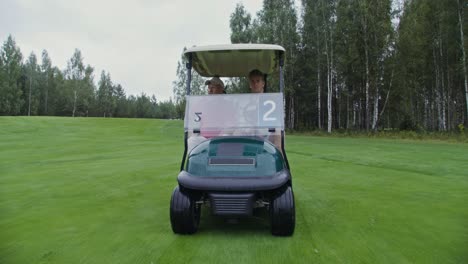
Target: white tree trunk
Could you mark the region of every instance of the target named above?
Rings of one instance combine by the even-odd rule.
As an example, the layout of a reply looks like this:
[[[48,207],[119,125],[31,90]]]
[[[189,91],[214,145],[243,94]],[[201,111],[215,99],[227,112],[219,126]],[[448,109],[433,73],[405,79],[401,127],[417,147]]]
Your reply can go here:
[[[377,84],[376,87],[376,92],[374,100],[374,106],[373,117],[372,130],[377,130],[378,116],[379,98],[379,88]]]
[[[355,102],[353,102],[353,128],[357,127],[356,126],[356,119],[357,111],[357,107]]]
[[[366,105],[365,107],[366,111],[365,116],[366,130],[369,130],[369,124],[370,116],[369,118],[370,113],[369,108],[369,85],[370,87],[369,80],[369,66],[368,47],[366,39],[365,42],[365,57],[366,63],[365,61],[366,73],[366,82],[365,86],[366,100]]]
[[[430,112],[430,107],[429,100],[426,98],[424,98],[424,109],[425,107],[424,116],[424,122],[426,129],[431,129],[430,126],[429,120]]]
[[[331,134],[332,124],[332,107],[333,85],[333,40],[332,29],[330,25],[328,26],[329,34],[330,47],[328,47],[328,39],[326,38],[327,61],[327,78],[328,86],[327,105],[328,113],[327,132]],[[328,23],[332,23],[329,20]]]
[[[332,120],[331,113],[331,97],[332,93],[331,86],[331,65],[329,56],[328,51],[328,39],[326,39],[326,49],[327,69],[327,110],[328,117],[327,128],[327,132],[330,133],[331,133],[331,124]]]
[[[434,45],[433,50],[433,55],[435,74],[435,82],[434,89],[435,91],[437,112],[438,128],[439,130],[443,130],[442,106],[441,98],[440,83],[440,72],[439,65],[437,62],[437,57],[436,48]],[[436,41],[438,40],[433,40]]]
[[[436,93],[436,101],[438,117],[438,127],[439,131],[443,131],[444,130],[443,127],[442,110],[442,104],[441,95],[439,90],[437,90]]]
[[[441,102],[442,110],[441,108],[442,118],[442,130],[445,131],[447,130],[446,106],[447,101],[445,91],[445,84],[444,75],[443,60],[442,41],[440,29],[439,30],[439,38],[438,45],[439,43],[440,67],[439,71],[440,75],[440,81],[441,93],[440,91],[441,97]]]
[[[28,105],[28,116],[30,116],[31,104],[32,87],[32,71],[31,69],[31,73],[29,77],[30,82],[29,83],[29,98],[28,102],[29,100]]]
[[[45,113],[43,114],[48,115],[48,89],[49,77],[47,74],[46,83],[45,99]]]
[[[317,29],[316,33],[317,53],[317,92],[318,90],[317,98],[318,116],[317,114],[318,128],[322,130],[321,121],[321,76],[320,71],[321,73],[320,64],[320,58],[321,54],[320,43],[319,32]]]
[[[361,19],[364,37],[364,43],[365,59],[366,77],[365,92],[366,96],[365,115],[365,121],[366,131],[370,130],[369,129],[370,120],[369,97],[369,88],[370,84],[369,75],[370,75],[369,70],[369,56],[367,30],[367,19],[364,15]],[[362,5],[361,8],[363,8]]]
[[[381,115],[381,112],[380,115],[378,111],[379,107],[379,102],[380,98],[379,91],[379,85],[382,83],[380,82],[376,84],[376,91],[374,101],[374,111],[373,120],[372,129],[376,131],[378,122]],[[379,80],[383,80],[385,75],[384,70],[385,69],[382,65],[382,70],[380,74]],[[391,88],[391,84],[393,77],[393,72],[392,70],[392,75],[390,79],[389,90],[389,92]],[[388,98],[388,94],[390,93],[387,93],[387,100]]]
[[[336,107],[338,107],[338,109],[335,108],[337,113],[337,128],[341,128],[341,110],[340,95],[339,91],[340,92],[339,88],[342,87],[342,84],[339,85],[335,84],[335,93],[336,103]],[[334,76],[338,75],[336,74],[338,73],[334,72]]]
[[[295,113],[294,100],[292,95],[290,95],[289,114],[289,128],[292,129],[294,128],[294,124],[295,122],[294,117],[295,119]]]
[[[350,128],[349,107],[349,87],[347,91],[346,108],[346,129],[349,129]]]
[[[319,83],[318,88],[318,99],[317,97],[318,103],[318,125],[319,129],[322,129],[321,120],[321,86]],[[320,72],[318,75],[320,76]]]
[[[322,129],[321,122],[321,87],[320,72],[319,53],[317,60],[317,84],[318,94],[317,98],[318,110],[318,125],[319,129]]]
[[[394,72],[392,68],[392,73],[390,78],[389,87],[384,104],[382,108],[382,110],[379,115],[379,119],[383,114],[384,112],[389,99],[389,96],[391,91],[393,79]]]
[[[329,115],[328,124],[329,122],[328,129],[328,133],[331,133],[332,125],[333,109],[333,103],[332,98],[333,100],[334,81],[335,71],[334,66],[335,68],[334,63],[333,36],[333,31],[331,25],[330,28],[330,55],[331,53],[330,60],[330,94],[328,100],[329,105],[328,110]]]
[[[327,99],[328,117],[327,132],[331,134],[332,118],[332,107],[331,102],[332,102],[331,98],[332,94],[332,67],[333,51],[332,32],[332,28],[330,24],[330,18],[325,16],[324,12],[322,12],[323,20],[324,23],[327,23],[324,25],[325,31],[325,52],[327,63],[327,90],[328,92]],[[330,40],[330,49],[328,43]],[[328,30],[329,34],[326,34]]]
[[[77,98],[77,92],[75,89],[74,94],[74,101],[73,106],[72,117],[75,117],[76,104]]]
[[[327,105],[328,111],[328,123],[327,132],[330,133],[331,133],[332,125],[332,106],[333,86],[333,49],[331,46],[330,51],[331,49],[330,56],[329,69],[328,80],[329,78],[328,91]]]
[[[456,2],[458,2],[458,13],[460,32],[461,43],[462,57],[463,66],[464,80],[465,95],[466,103],[466,117],[468,121],[468,81],[466,65],[466,56],[464,44],[463,20],[463,8],[464,8],[463,4],[464,3],[460,4],[460,0]]]

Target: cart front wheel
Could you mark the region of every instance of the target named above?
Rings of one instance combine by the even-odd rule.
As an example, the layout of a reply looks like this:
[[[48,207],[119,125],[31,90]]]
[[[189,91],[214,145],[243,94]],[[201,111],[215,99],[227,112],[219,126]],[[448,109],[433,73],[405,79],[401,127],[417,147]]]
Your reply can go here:
[[[178,185],[174,190],[171,198],[170,211],[170,217],[172,229],[174,233],[179,234],[192,234],[197,231],[200,219],[200,206],[196,204],[195,200],[191,198],[189,194],[180,191]]]
[[[276,236],[290,236],[294,233],[295,225],[295,207],[293,191],[289,185],[284,191],[272,199],[270,206],[271,233]]]

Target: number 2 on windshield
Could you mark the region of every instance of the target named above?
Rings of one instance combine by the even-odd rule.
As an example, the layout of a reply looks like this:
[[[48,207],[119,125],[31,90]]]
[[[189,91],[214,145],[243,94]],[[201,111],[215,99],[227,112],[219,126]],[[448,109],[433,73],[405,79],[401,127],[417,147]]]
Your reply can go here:
[[[276,106],[275,102],[271,100],[268,100],[263,103],[264,106],[270,105],[271,107],[263,116],[263,121],[276,121],[276,117],[270,117],[272,113],[273,113],[276,108]]]

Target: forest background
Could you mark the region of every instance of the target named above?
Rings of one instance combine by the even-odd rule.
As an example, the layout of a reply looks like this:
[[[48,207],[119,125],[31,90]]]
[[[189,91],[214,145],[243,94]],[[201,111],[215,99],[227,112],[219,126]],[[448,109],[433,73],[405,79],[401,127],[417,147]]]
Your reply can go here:
[[[468,2],[463,0],[441,0],[437,1],[417,0],[396,1],[388,0],[373,1],[369,0],[302,0],[298,8],[292,0],[264,0],[261,10],[252,16],[240,2],[230,16],[231,43],[272,43],[282,45],[286,50],[285,80],[286,126],[293,130],[359,131],[406,130],[463,132],[468,123],[468,91],[466,61],[467,23],[466,14]],[[180,58],[177,69],[177,78],[172,84],[174,97],[167,101],[157,101],[157,95],[126,95],[124,87],[112,81],[110,73],[102,70],[99,80],[95,82],[94,67],[85,64],[80,50],[76,49],[64,70],[54,67],[46,49],[42,52],[40,64],[35,53],[24,57],[11,34],[4,42],[0,51],[0,115],[92,116],[153,118],[174,119],[183,117],[186,73],[184,58]],[[228,93],[247,92],[249,87],[245,78],[226,79]],[[206,94],[205,80],[194,72],[192,86],[196,94]],[[275,91],[277,80],[275,76],[270,76],[268,81],[270,91]]]

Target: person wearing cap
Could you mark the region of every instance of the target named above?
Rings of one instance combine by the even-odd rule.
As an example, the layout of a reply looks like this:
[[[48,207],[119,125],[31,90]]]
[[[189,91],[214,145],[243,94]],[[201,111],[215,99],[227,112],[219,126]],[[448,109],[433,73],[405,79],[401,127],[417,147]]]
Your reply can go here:
[[[211,128],[208,131],[204,126],[204,119],[201,120],[200,127],[200,131],[198,136],[194,136],[190,137],[188,142],[190,150],[195,146],[201,142],[209,138],[215,137],[223,134],[222,128],[225,126],[222,122],[227,122],[226,118],[220,114],[220,112],[214,111],[211,118],[215,118],[220,128],[219,130]],[[211,95],[217,94],[221,94],[225,93],[225,87],[223,81],[217,76],[215,76],[205,82],[208,87],[208,94]],[[208,98],[207,96],[206,100],[212,100],[211,103],[214,109],[225,107],[229,102],[222,98]]]
[[[249,85],[252,93],[264,93],[265,91],[265,83],[264,74],[260,71],[257,69],[253,69],[249,74]]]
[[[225,93],[224,90],[224,84],[222,80],[218,77],[216,76],[211,79],[206,81],[204,85],[208,85],[208,94],[221,94]]]

